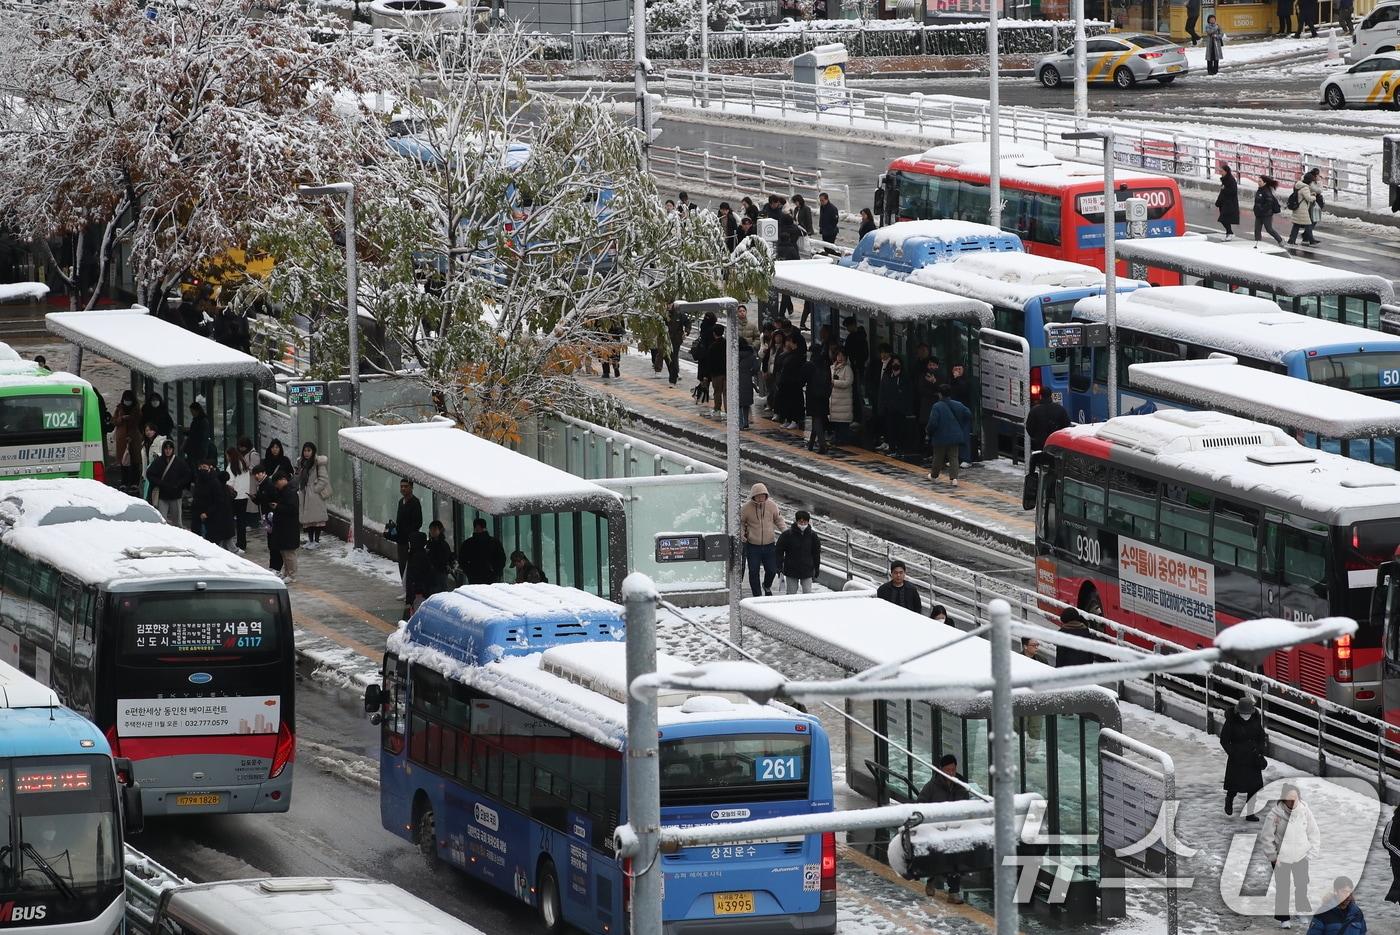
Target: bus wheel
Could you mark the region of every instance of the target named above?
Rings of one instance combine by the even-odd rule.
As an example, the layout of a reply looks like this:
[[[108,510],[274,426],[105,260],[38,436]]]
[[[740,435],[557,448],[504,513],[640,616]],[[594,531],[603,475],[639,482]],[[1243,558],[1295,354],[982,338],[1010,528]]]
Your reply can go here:
[[[1113,82],[1121,89],[1128,89],[1133,87],[1136,83],[1136,79],[1131,70],[1126,66],[1121,66],[1113,73]]]
[[[435,873],[441,869],[442,862],[437,850],[435,819],[435,815],[431,808],[426,808],[421,812],[416,825],[415,839],[424,863],[429,871]]]
[[[1085,589],[1082,593],[1078,604],[1080,609],[1088,613],[1098,616],[1103,616],[1103,604],[1100,596],[1096,589],[1091,586]]]
[[[565,927],[563,916],[559,887],[555,870],[552,862],[545,860],[541,865],[538,876],[537,889],[537,903],[539,915],[546,932],[552,935],[563,932]]]

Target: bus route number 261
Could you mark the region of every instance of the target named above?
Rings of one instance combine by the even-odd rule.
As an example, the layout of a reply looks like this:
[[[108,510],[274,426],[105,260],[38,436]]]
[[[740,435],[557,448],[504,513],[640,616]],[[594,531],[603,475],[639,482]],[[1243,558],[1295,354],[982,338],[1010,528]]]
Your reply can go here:
[[[1097,566],[1101,563],[1102,554],[1101,545],[1096,537],[1082,534],[1075,536],[1076,556],[1081,563]]]

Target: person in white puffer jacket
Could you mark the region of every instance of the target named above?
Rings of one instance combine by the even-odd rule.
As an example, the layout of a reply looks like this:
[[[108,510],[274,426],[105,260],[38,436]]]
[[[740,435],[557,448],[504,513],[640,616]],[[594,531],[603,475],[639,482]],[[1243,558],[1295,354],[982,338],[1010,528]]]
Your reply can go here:
[[[1276,918],[1283,929],[1294,926],[1288,910],[1288,898],[1290,878],[1294,892],[1294,905],[1298,916],[1305,916],[1311,911],[1307,896],[1309,860],[1316,859],[1320,851],[1320,833],[1311,809],[1301,799],[1298,789],[1291,785],[1284,785],[1281,797],[1268,812],[1262,831],[1264,853],[1272,865],[1276,890],[1275,899]]]

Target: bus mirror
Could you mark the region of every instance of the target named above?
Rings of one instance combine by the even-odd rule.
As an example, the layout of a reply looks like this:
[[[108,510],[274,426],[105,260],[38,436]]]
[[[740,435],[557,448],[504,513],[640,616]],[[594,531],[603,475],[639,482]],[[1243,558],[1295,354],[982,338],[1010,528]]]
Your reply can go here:
[[[121,786],[121,798],[123,813],[125,833],[129,835],[141,834],[144,827],[144,815],[141,791],[137,785],[133,783]]]
[[[376,683],[366,686],[364,700],[364,705],[366,713],[374,713],[380,711],[383,705],[384,695],[381,685]]]

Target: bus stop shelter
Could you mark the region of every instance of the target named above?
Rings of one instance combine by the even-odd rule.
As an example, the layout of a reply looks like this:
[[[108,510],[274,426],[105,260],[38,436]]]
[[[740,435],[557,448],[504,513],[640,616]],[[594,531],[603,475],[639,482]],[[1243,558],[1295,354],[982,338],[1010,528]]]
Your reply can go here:
[[[1204,359],[1133,364],[1128,368],[1130,386],[1175,401],[1192,409],[1211,409],[1285,428],[1304,444],[1397,469],[1396,442],[1400,436],[1400,403],[1239,364],[1234,357],[1221,356]]]
[[[444,419],[430,422],[343,428],[337,433],[342,452],[367,464],[408,480],[452,501],[453,528],[466,531],[479,516],[508,553],[519,549],[552,582],[618,600],[627,571],[627,528],[622,496],[594,483],[462,430]],[[513,580],[513,573],[507,568],[506,581]]]
[[[1119,240],[1116,248],[1119,259],[1128,263],[1130,273],[1138,265],[1171,271],[1182,276],[1184,284],[1247,292],[1275,300],[1283,310],[1369,328],[1382,328],[1381,305],[1396,302],[1393,284],[1384,277],[1341,270],[1261,249],[1248,242],[1227,244],[1198,237]]]
[[[211,443],[221,462],[223,452],[237,443],[238,438],[255,436],[257,390],[274,386],[271,368],[251,356],[154,316],[142,307],[127,309],[48,313],[46,317],[47,331],[79,347],[77,370],[81,376],[82,352],[87,351],[108,358],[130,370],[132,388],[141,403],[152,391],[161,394],[183,444],[183,428],[190,422],[189,405],[199,400],[212,425]]]

